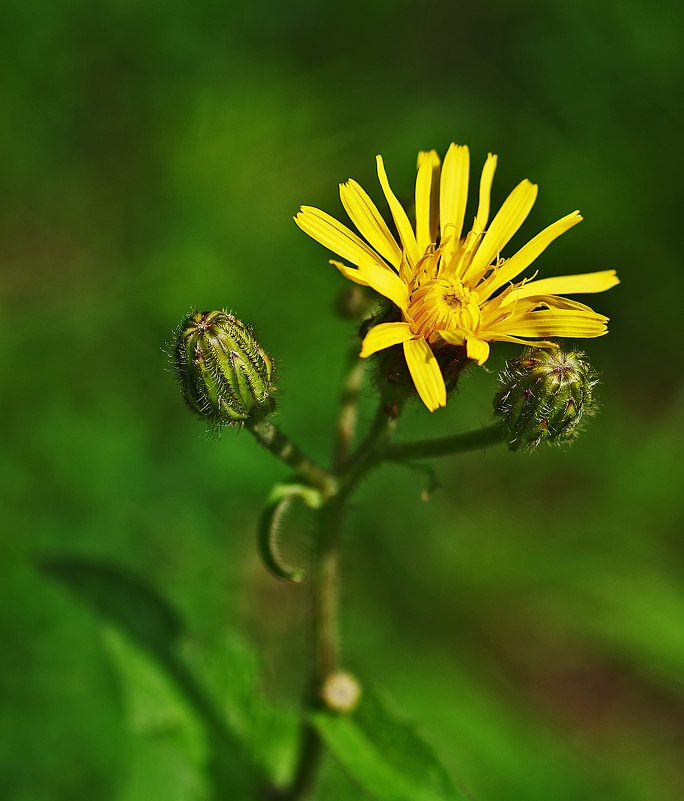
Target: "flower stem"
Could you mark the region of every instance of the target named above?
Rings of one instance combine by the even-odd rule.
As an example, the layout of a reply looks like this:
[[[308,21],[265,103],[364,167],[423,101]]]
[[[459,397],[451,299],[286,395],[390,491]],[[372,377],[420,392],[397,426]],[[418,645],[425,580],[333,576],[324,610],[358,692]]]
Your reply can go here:
[[[333,475],[324,469],[308,456],[272,423],[265,419],[257,422],[247,422],[246,426],[255,437],[259,443],[269,450],[276,457],[293,468],[300,477],[308,484],[319,489],[324,497],[332,495],[336,490],[337,483]]]
[[[340,400],[340,411],[337,428],[337,439],[334,457],[335,470],[340,471],[349,457],[355,433],[358,413],[358,400],[363,381],[365,365],[358,355],[358,348],[355,344],[349,355],[347,373],[342,389]]]
[[[329,675],[339,669],[339,545],[347,500],[365,473],[381,461],[380,456],[396,424],[398,414],[381,404],[367,436],[351,457],[346,455],[353,435],[357,400],[360,387],[359,365],[354,361],[350,366],[342,395],[338,440],[335,453],[337,488],[320,509],[318,515],[318,526],[312,567],[311,586],[313,613],[313,661],[310,684],[306,696],[299,757],[292,782],[280,797],[284,801],[301,801],[311,794],[314,787],[324,749],[322,741],[308,719],[309,712],[321,704],[320,691]]]
[[[319,527],[312,567],[311,588],[313,619],[313,660],[309,685],[305,694],[299,757],[292,782],[282,797],[283,801],[300,801],[308,797],[314,788],[324,750],[323,744],[318,733],[309,720],[309,713],[321,704],[320,691],[327,677],[338,669],[339,651],[339,546],[344,500],[337,496],[330,499],[319,513]]]
[[[465,452],[482,448],[503,442],[503,435],[500,425],[496,424],[478,430],[448,437],[404,443],[399,443],[388,446],[382,458],[387,461],[401,461],[436,457]]]

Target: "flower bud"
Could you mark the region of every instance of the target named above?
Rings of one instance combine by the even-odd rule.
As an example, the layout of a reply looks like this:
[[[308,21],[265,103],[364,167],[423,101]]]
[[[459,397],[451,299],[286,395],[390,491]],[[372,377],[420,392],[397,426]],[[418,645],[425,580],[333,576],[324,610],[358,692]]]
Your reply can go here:
[[[223,311],[194,312],[180,326],[174,349],[174,360],[186,404],[192,410],[215,426],[259,420],[274,410],[275,404],[273,397],[273,363],[259,345],[250,329],[234,316]]]
[[[356,708],[360,700],[362,692],[360,684],[353,675],[345,671],[335,671],[326,678],[321,689],[320,696],[326,707],[332,711],[340,713],[350,713]]]
[[[593,390],[597,382],[596,373],[578,351],[558,348],[551,350],[529,348],[521,356],[508,362],[504,372],[500,377],[500,389],[494,400],[495,411],[500,416],[505,438],[511,450],[517,450],[520,446],[533,449],[543,440],[559,443],[570,441],[576,433],[582,416],[593,413]]]

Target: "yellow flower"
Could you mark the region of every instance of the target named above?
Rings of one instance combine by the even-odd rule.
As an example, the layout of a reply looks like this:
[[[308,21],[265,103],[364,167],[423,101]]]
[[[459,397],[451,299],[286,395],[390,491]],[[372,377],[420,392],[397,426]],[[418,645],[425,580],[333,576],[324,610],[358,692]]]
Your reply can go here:
[[[556,238],[583,219],[577,210],[548,226],[507,260],[499,255],[527,217],[537,196],[537,186],[525,179],[513,189],[489,225],[491,186],[498,157],[489,154],[481,174],[478,208],[471,229],[464,234],[470,160],[468,147],[451,144],[442,166],[435,150],[419,153],[415,193],[416,223],[415,232],[405,211],[390,188],[381,155],[377,157],[378,176],[399,236],[400,246],[378,210],[362,187],[352,179],[340,185],[341,203],[365,241],[322,210],[303,205],[294,220],[303,231],[356,267],[330,260],[345,277],[359,284],[370,287],[394,303],[401,312],[401,321],[380,323],[369,330],[363,341],[360,356],[365,357],[402,342],[407,365],[419,396],[431,412],[446,404],[446,386],[434,350],[447,344],[465,346],[467,356],[481,365],[489,358],[489,342],[497,340],[555,348],[556,344],[536,337],[596,337],[607,333],[607,318],[578,302],[559,295],[602,292],[620,282],[614,270],[535,280],[514,281]]]

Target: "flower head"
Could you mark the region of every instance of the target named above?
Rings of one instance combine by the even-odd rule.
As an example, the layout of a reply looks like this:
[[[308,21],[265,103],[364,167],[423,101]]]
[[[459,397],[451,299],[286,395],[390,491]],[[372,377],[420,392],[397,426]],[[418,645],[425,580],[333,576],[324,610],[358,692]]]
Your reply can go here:
[[[365,357],[401,342],[407,365],[419,396],[431,412],[446,404],[447,391],[435,352],[450,346],[464,347],[469,358],[482,365],[488,358],[492,340],[555,348],[557,344],[539,337],[596,337],[607,333],[607,318],[583,304],[560,295],[603,292],[619,282],[614,270],[535,280],[516,280],[553,240],[583,219],[576,210],[547,227],[509,258],[501,258],[501,252],[526,219],[536,199],[537,186],[526,179],[516,186],[490,222],[490,191],[498,157],[489,154],[481,174],[477,212],[470,230],[464,230],[470,162],[468,146],[451,145],[442,164],[435,150],[419,153],[415,193],[416,229],[390,188],[381,155],[377,157],[378,176],[399,236],[398,243],[368,194],[352,179],[340,185],[340,195],[345,210],[365,241],[324,211],[304,205],[294,219],[305,232],[355,267],[331,260],[344,276],[355,283],[368,286],[395,304],[401,321],[379,323],[370,329],[363,340],[360,356]]]

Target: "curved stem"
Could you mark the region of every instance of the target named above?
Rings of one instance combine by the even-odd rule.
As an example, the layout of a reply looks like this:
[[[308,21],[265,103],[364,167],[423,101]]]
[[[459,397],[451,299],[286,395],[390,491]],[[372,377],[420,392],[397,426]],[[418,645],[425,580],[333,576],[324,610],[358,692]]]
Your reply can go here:
[[[501,428],[497,423],[490,426],[474,431],[442,438],[395,444],[390,446],[384,451],[383,459],[389,461],[402,461],[406,460],[430,458],[459,453],[482,448],[504,442]]]

